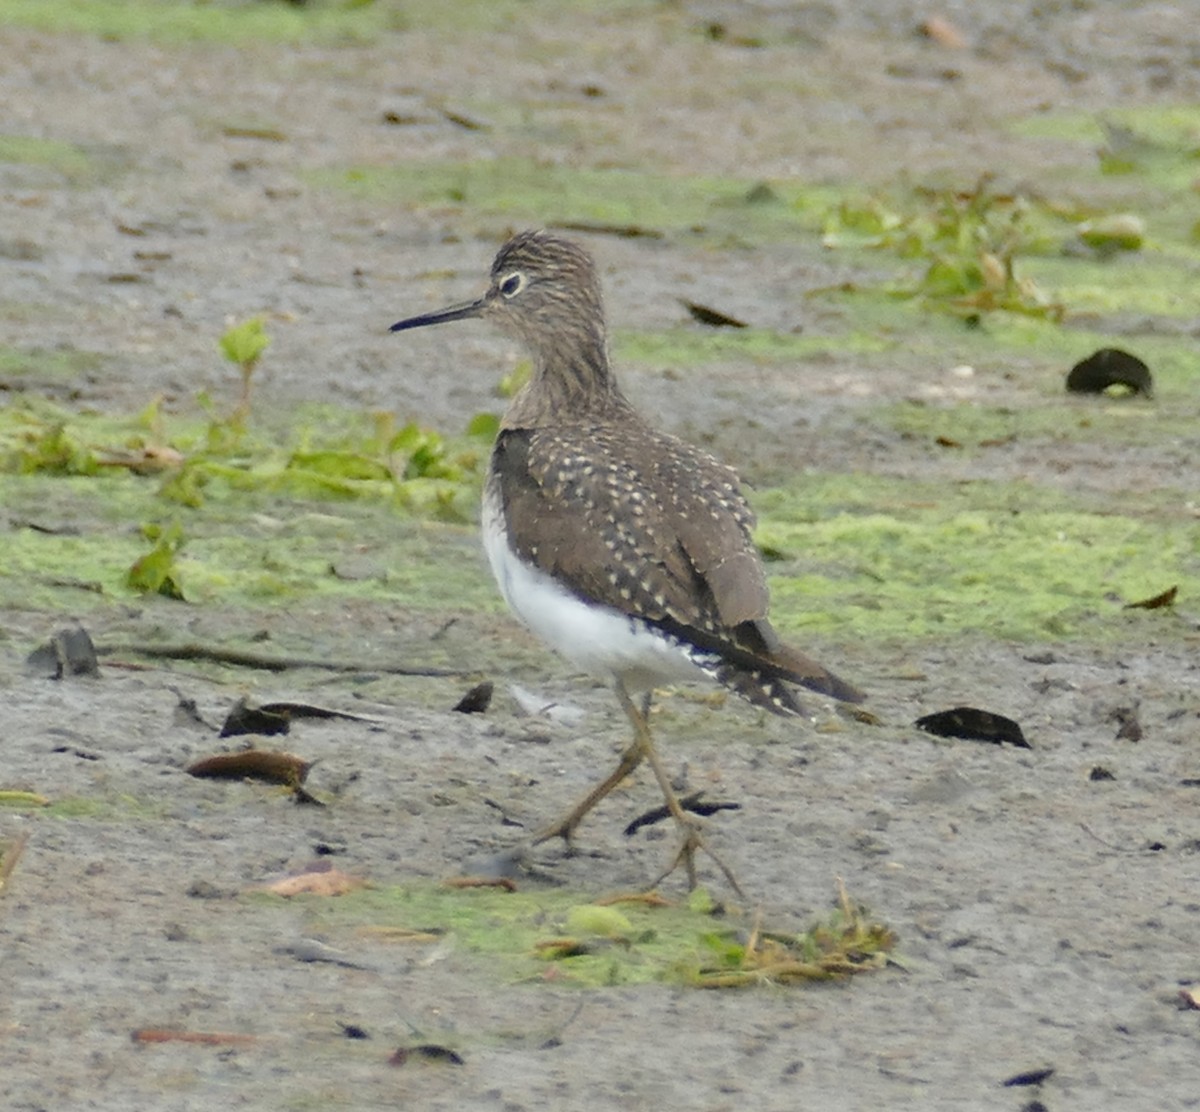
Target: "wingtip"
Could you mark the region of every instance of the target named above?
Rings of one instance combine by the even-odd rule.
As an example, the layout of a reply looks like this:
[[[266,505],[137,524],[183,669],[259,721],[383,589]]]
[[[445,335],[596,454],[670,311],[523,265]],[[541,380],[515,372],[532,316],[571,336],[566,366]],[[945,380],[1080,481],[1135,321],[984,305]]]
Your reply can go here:
[[[827,673],[829,681],[829,688],[825,693],[843,702],[854,704],[861,704],[867,701],[867,695],[858,688],[833,673]]]
[[[781,671],[793,682],[806,689],[852,704],[862,704],[867,698],[865,693],[804,653],[789,646],[781,646],[775,654],[775,662],[781,666]]]

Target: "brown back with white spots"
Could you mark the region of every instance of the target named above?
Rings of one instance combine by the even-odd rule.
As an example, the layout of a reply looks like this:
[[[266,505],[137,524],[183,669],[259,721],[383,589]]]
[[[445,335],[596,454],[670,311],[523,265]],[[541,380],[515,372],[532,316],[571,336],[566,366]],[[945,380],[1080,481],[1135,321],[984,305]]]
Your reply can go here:
[[[750,700],[785,714],[800,709],[773,681],[782,679],[845,699],[861,698],[856,690],[811,659],[781,643],[767,620],[768,595],[762,563],[750,539],[755,517],[742,495],[735,472],[699,450],[645,425],[631,410],[630,420],[617,425],[568,423],[550,428],[502,431],[494,451],[489,482],[500,497],[507,519],[509,544],[517,554],[581,597],[642,620],[714,656],[708,671]]]

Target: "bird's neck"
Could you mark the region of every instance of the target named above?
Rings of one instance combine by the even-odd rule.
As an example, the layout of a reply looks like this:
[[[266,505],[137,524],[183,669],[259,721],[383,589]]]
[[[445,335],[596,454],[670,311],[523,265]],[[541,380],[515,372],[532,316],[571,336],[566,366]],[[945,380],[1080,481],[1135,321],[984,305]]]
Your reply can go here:
[[[568,351],[552,346],[547,349],[533,348],[534,364],[530,379],[517,393],[502,421],[503,426],[509,428],[532,428],[589,418],[611,416],[616,412],[628,410],[629,406],[618,386],[609,363],[604,336],[597,336],[594,343],[575,345]]]

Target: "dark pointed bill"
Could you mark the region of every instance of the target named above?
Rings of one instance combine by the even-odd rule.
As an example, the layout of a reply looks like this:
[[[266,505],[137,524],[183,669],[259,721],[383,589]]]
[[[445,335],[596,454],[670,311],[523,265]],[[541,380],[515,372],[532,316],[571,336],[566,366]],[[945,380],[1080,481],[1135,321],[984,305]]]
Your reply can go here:
[[[402,320],[392,325],[388,331],[394,332],[479,316],[482,312],[486,302],[484,297],[468,302],[466,302],[429,313]]]

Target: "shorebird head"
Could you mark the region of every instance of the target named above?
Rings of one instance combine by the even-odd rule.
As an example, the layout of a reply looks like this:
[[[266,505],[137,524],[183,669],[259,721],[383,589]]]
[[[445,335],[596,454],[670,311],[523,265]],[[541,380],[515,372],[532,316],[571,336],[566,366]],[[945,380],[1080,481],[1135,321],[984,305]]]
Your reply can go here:
[[[542,231],[525,231],[513,237],[501,247],[492,265],[489,287],[481,297],[397,322],[390,331],[398,331],[469,318],[482,318],[493,322],[500,330],[525,344],[538,361],[552,350],[568,355],[571,350],[587,349],[604,343],[604,315],[599,281],[592,258],[573,241]]]

